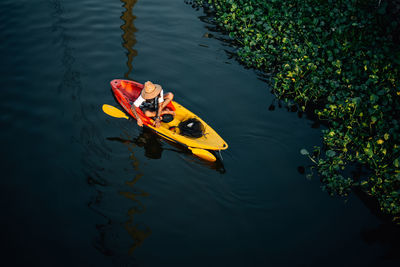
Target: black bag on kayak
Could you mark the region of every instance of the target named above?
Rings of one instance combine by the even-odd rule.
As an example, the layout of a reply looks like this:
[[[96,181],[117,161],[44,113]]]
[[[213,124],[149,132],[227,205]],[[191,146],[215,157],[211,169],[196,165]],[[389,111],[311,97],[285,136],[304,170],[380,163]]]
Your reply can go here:
[[[202,124],[198,119],[194,118],[190,118],[190,119],[180,122],[178,126],[181,135],[197,138],[203,136],[204,128]]]

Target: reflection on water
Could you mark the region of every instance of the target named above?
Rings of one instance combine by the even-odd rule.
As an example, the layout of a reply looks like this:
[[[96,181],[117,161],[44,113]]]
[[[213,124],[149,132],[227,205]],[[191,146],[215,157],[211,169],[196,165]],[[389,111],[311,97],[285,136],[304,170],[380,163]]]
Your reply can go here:
[[[133,49],[133,48],[137,41],[135,37],[135,32],[139,31],[134,25],[134,21],[137,17],[132,13],[134,7],[138,0],[121,0],[124,4],[125,11],[122,14],[121,18],[125,23],[120,27],[123,31],[122,37],[124,41],[123,46],[127,51],[127,64],[128,70],[124,76],[127,79],[131,79],[129,76],[133,69],[132,63],[135,56],[136,57],[138,53],[137,50]]]
[[[119,137],[112,137],[106,138],[111,141],[116,141],[127,144],[133,144],[136,146],[143,147],[145,156],[151,159],[159,159],[161,158],[163,149],[160,141],[148,128],[144,128],[142,133],[137,137],[132,139],[133,140],[128,139],[124,139]]]
[[[103,212],[104,208],[100,207],[103,203],[105,198],[104,194],[105,190],[97,189],[97,195],[89,204],[88,206],[103,216],[108,221],[104,224],[98,224],[96,227],[99,233],[99,236],[95,243],[96,248],[104,254],[110,256],[115,253],[108,247],[114,242],[123,239],[127,232],[134,243],[130,245],[129,254],[133,253],[136,248],[141,245],[144,241],[151,233],[151,229],[145,225],[135,222],[135,215],[145,212],[145,207],[141,201],[142,198],[150,195],[148,193],[143,191],[137,187],[137,182],[141,179],[142,175],[139,169],[139,163],[134,154],[132,143],[130,142],[122,142],[127,146],[129,151],[131,151],[130,160],[135,173],[132,180],[125,182],[125,186],[119,189],[118,193],[126,199],[133,202],[134,205],[130,204],[130,207],[127,212],[128,220],[123,223],[126,232],[120,232],[121,221]],[[98,178],[92,178],[87,181],[94,185],[107,186],[107,183],[96,182]],[[114,244],[113,247],[117,247],[121,244]],[[121,217],[120,213],[115,216],[117,217]],[[114,237],[119,236],[119,239]]]
[[[126,144],[132,144],[138,147],[143,147],[144,151],[144,155],[148,158],[153,159],[161,159],[163,151],[171,151],[182,154],[187,155],[184,160],[189,160],[198,163],[211,169],[213,169],[221,173],[225,173],[225,169],[222,161],[217,157],[217,162],[210,162],[199,159],[191,153],[191,151],[182,146],[175,143],[169,141],[160,137],[149,128],[143,127],[141,132],[139,136],[134,138],[130,138],[126,139],[118,137],[108,137],[107,139],[111,141],[117,141]],[[167,148],[163,146],[162,141],[167,143],[174,148]]]
[[[114,256],[125,249],[116,249],[122,245],[127,233],[129,234],[129,254],[132,254],[136,248],[143,244],[146,239],[151,235],[151,229],[147,226],[137,222],[137,215],[143,214],[146,210],[146,208],[142,201],[144,197],[148,197],[149,193],[145,192],[138,187],[138,183],[143,176],[140,170],[139,162],[135,154],[138,152],[138,148],[143,148],[145,156],[151,159],[160,159],[164,150],[172,151],[176,153],[187,154],[185,158],[224,173],[225,170],[221,161],[213,163],[205,162],[194,157],[191,152],[183,147],[172,144],[174,148],[167,148],[163,147],[162,139],[149,128],[144,127],[138,137],[131,137],[126,132],[124,137],[110,137],[106,140],[120,142],[126,146],[130,154],[129,158],[133,169],[133,177],[130,181],[125,182],[123,186],[117,189],[119,195],[130,201],[130,206],[126,214],[128,218],[124,223],[122,218],[126,218],[120,212],[114,213],[107,212],[107,208],[104,206],[108,204],[107,198],[111,197],[112,203],[116,196],[112,196],[110,192],[114,191],[111,180],[107,180],[95,171],[92,176],[88,176],[88,184],[96,187],[96,195],[90,202],[88,206],[102,216],[106,221],[105,223],[97,224],[96,227],[99,234],[95,241],[94,246],[103,254],[107,256]],[[120,225],[124,225],[124,231],[121,231]],[[118,255],[119,258],[124,258],[124,255]],[[112,209],[116,208],[114,203]]]
[[[142,177],[139,168],[139,163],[136,158],[133,151],[133,147],[131,142],[123,142],[131,152],[130,158],[133,169],[133,178],[117,189],[119,195],[130,202],[127,212],[107,212],[107,208],[105,206],[111,203],[113,211],[118,206],[122,207],[122,203],[115,205],[117,198],[111,194],[116,189],[111,186],[112,182],[96,172],[92,172],[92,175],[88,175],[88,183],[96,187],[97,194],[89,204],[88,206],[100,214],[106,219],[106,223],[96,225],[99,235],[94,244],[97,249],[105,255],[111,256],[121,251],[125,251],[125,248],[117,249],[125,243],[129,243],[129,254],[133,253],[136,248],[142,244],[147,237],[152,233],[148,226],[137,223],[136,215],[145,212],[145,207],[141,201],[142,198],[149,195],[138,188],[137,183]],[[122,13],[121,18],[123,23],[120,27],[122,30],[123,47],[127,50],[127,62],[128,70],[123,77],[128,79],[133,67],[132,63],[134,58],[138,52],[133,48],[136,43],[136,39],[134,34],[137,30],[134,25],[135,17],[132,12],[133,8],[138,0],[121,0],[125,9]],[[130,239],[125,242],[127,234],[129,234]],[[125,218],[124,213],[127,215],[128,219],[124,222]],[[122,254],[118,257],[124,257]],[[121,224],[124,226],[122,229]]]
[[[132,161],[132,165],[137,174],[134,177],[131,181],[126,182],[126,185],[130,187],[133,191],[120,191],[119,193],[126,198],[135,202],[137,204],[128,210],[129,219],[125,222],[124,226],[126,230],[134,241],[134,243],[129,250],[129,253],[133,253],[134,250],[143,243],[144,240],[151,234],[151,230],[146,226],[142,226],[134,222],[134,218],[135,214],[139,214],[145,212],[145,206],[141,203],[140,198],[148,196],[149,194],[135,187],[135,185],[143,175],[139,171],[139,163],[134,154],[132,146],[128,142],[126,144],[131,152],[130,158]]]

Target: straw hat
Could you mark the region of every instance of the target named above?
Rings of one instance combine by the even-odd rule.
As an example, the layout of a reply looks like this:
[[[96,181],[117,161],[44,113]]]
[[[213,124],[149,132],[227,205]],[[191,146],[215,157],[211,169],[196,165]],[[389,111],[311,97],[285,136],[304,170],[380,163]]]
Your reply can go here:
[[[151,81],[147,81],[144,85],[144,87],[141,92],[141,96],[145,99],[152,99],[154,98],[161,92],[162,88],[161,86],[157,84],[153,84]]]

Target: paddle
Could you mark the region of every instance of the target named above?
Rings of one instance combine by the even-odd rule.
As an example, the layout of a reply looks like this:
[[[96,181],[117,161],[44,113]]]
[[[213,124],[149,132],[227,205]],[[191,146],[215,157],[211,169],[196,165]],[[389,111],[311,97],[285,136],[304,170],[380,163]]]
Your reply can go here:
[[[113,106],[107,104],[103,104],[102,109],[105,113],[113,117],[118,118],[122,118],[129,119],[129,117],[123,112],[117,108]],[[189,148],[193,154],[203,159],[208,161],[215,162],[216,158],[213,154],[206,150],[202,149],[189,147]]]
[[[103,104],[102,109],[104,112],[105,113],[113,117],[118,118],[122,118],[129,119],[129,117],[123,112],[117,108],[113,106],[107,104]]]

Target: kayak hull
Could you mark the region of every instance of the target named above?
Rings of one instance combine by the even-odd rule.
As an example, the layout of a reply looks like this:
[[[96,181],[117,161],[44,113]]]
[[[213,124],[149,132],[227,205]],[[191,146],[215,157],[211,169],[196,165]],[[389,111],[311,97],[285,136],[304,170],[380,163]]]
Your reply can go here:
[[[224,150],[228,148],[228,144],[206,123],[196,115],[175,101],[172,101],[166,106],[175,112],[174,119],[168,123],[161,122],[161,126],[157,128],[153,126],[153,120],[144,115],[139,109],[136,110],[144,125],[152,129],[159,135],[168,140],[185,146],[189,148],[193,148],[211,150]],[[134,81],[119,79],[115,79],[110,82],[113,93],[116,99],[125,111],[127,113],[132,117],[136,119],[131,109],[134,101],[139,97],[140,93],[144,86],[144,85]],[[180,122],[190,118],[196,118],[201,122],[204,128],[204,133],[202,137],[194,138],[179,134],[179,130],[178,126]]]

